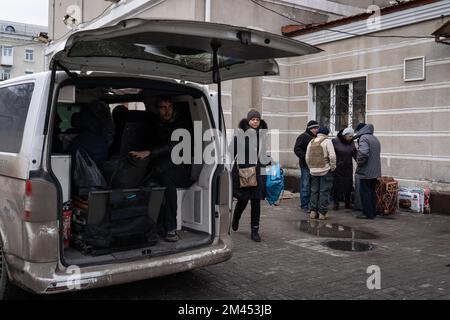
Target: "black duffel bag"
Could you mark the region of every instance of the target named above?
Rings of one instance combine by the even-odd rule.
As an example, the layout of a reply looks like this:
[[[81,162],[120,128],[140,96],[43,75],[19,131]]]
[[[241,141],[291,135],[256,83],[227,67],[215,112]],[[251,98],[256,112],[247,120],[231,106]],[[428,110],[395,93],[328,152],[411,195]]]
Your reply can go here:
[[[101,169],[108,183],[111,188],[126,189],[139,187],[143,185],[145,180],[149,173],[149,157],[141,159],[128,155],[117,158],[114,158],[101,164]]]
[[[158,240],[156,232],[156,224],[148,215],[148,207],[151,190],[141,190],[134,192],[123,192],[120,190],[112,190],[109,197],[109,202],[104,221],[98,225],[86,225],[84,232],[84,245],[88,248],[87,252],[94,255],[114,251],[136,247],[144,244],[149,245],[154,245]]]
[[[110,204],[106,219],[108,220],[109,228],[112,235],[112,246],[122,246],[137,243],[141,243],[146,241],[146,236],[150,231],[156,227],[155,222],[150,219],[148,215],[148,207],[151,191],[147,191],[141,190],[135,193],[127,194],[123,194],[119,189],[110,193]]]

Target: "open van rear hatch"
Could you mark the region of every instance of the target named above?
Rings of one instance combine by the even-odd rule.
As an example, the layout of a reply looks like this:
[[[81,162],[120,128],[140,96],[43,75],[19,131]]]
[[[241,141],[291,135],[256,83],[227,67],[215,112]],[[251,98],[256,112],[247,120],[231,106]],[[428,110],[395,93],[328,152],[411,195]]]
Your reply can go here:
[[[214,51],[217,50],[217,60],[221,81],[247,77],[277,75],[279,71],[275,58],[283,58],[321,52],[318,48],[289,38],[257,30],[221,24],[181,20],[155,20],[129,19],[109,27],[75,32],[66,40],[62,50],[53,55],[50,65],[51,70],[56,62],[64,68],[74,71],[96,71],[119,72],[160,76],[206,84],[214,83]]]

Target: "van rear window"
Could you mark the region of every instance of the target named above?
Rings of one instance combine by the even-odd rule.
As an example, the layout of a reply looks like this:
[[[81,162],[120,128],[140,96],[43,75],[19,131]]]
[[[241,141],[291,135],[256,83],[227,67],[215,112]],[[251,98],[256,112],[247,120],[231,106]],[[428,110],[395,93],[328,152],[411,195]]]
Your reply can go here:
[[[82,41],[75,44],[70,50],[69,57],[113,57],[146,60],[171,64],[203,72],[210,72],[213,67],[213,60],[212,54],[204,51],[187,48],[171,46],[159,46],[143,43],[134,43],[134,44],[118,41],[109,40],[97,41]],[[218,55],[218,63],[220,68],[232,67],[232,65],[244,63],[246,61]]]
[[[20,151],[25,124],[31,99],[34,87],[34,83],[30,83],[26,84],[23,84],[0,88],[0,152],[18,153]]]

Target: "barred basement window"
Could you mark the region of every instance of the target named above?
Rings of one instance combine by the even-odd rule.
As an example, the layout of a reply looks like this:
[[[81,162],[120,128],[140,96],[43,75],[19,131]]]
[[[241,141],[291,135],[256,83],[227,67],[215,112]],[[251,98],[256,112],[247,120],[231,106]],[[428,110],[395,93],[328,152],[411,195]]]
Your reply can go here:
[[[327,126],[332,134],[336,135],[338,131],[348,127],[356,128],[359,123],[365,122],[366,114],[366,78],[362,79],[348,80],[333,82],[319,83],[314,85],[314,98],[316,110],[316,119],[321,126]]]
[[[2,80],[6,80],[10,79],[11,75],[10,74],[10,70],[0,70],[0,81]]]

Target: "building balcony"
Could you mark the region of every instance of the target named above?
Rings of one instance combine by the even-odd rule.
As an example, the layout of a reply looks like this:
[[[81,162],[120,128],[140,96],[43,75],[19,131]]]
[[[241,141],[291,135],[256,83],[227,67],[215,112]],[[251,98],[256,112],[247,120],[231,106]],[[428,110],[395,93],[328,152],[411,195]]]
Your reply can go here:
[[[13,56],[0,55],[0,65],[5,66],[13,66],[14,62]]]

